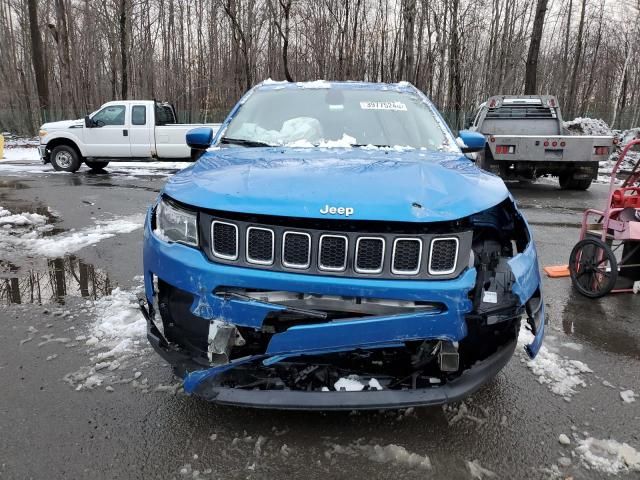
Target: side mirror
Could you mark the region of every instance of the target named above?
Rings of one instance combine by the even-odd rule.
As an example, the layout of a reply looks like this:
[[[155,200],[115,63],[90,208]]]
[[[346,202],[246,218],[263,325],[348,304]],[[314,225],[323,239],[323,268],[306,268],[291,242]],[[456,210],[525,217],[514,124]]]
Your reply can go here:
[[[93,128],[94,124],[94,123],[91,118],[88,115],[84,117],[85,128]]]
[[[213,138],[213,130],[208,127],[199,127],[188,131],[186,135],[186,142],[188,146],[192,149],[197,150],[204,150],[208,149],[211,145]]]
[[[190,130],[186,134],[186,143],[191,149],[191,158],[194,162],[210,147],[213,140],[214,133],[212,129],[207,127],[200,127]]]
[[[486,138],[480,133],[467,130],[461,130],[457,139],[457,142],[461,149],[463,153],[470,153],[482,151],[485,147],[486,142]]]

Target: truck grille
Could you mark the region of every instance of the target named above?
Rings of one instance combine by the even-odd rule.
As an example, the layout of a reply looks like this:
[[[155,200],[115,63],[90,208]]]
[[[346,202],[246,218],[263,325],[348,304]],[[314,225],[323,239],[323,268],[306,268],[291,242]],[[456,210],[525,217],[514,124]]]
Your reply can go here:
[[[446,235],[438,233],[388,233],[394,226],[385,223],[384,233],[373,233],[371,228],[361,233],[357,231],[357,223],[344,222],[344,230],[335,232],[336,223],[331,224],[332,230],[321,230],[316,223],[301,220],[297,229],[294,221],[291,226],[255,223],[255,217],[250,217],[251,221],[223,219],[202,213],[200,217],[201,229],[210,228],[211,236],[203,235],[205,252],[212,261],[255,268],[265,268],[282,271],[298,271],[310,274],[348,276],[366,276],[380,278],[452,278],[460,274],[469,262],[457,260],[462,256],[468,257],[471,247],[472,231],[462,231]],[[416,230],[416,225],[410,226]]]

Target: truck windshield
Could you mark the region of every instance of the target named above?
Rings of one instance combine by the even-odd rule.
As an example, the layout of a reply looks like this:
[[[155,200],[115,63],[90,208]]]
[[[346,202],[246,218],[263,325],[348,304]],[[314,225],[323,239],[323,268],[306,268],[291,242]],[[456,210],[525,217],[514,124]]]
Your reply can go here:
[[[450,136],[441,125],[428,105],[415,93],[376,89],[346,88],[331,84],[331,88],[282,88],[256,89],[231,121],[221,142],[246,146],[335,147],[363,146],[423,148],[430,150],[451,150]]]

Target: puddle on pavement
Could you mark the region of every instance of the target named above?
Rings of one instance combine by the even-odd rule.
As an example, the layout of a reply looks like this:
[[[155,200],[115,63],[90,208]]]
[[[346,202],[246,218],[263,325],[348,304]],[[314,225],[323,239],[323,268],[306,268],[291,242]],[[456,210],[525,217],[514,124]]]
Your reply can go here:
[[[597,300],[588,299],[572,291],[561,314],[563,331],[568,336],[577,338],[590,344],[596,348],[602,350],[640,360],[640,318],[637,312],[637,296],[632,294],[613,294]]]
[[[17,266],[7,261],[0,261],[0,304],[47,304],[51,303],[64,304],[66,296],[72,296],[93,299],[109,295],[115,286],[106,272],[72,255],[64,257],[44,260],[35,265]]]

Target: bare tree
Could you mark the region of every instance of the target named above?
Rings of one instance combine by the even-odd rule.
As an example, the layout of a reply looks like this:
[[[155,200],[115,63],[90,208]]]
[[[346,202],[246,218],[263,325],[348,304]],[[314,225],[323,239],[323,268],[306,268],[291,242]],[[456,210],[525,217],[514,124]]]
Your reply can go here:
[[[529,49],[526,66],[525,81],[525,94],[535,94],[537,89],[537,82],[538,60],[544,24],[545,15],[547,10],[547,6],[548,0],[538,0]]]

